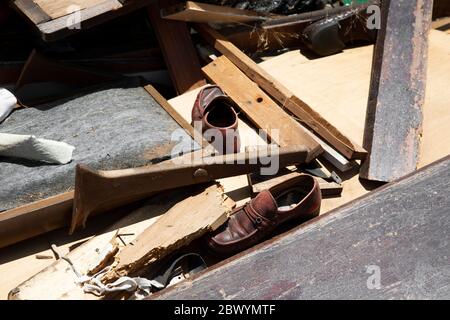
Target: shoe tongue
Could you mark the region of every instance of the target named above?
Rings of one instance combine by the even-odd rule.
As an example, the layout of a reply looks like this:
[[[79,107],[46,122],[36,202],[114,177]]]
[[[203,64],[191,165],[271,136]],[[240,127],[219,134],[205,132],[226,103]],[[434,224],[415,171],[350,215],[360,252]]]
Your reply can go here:
[[[251,202],[251,204],[254,210],[255,210],[262,216],[269,218],[275,215],[278,209],[276,202],[270,192],[266,190],[264,190],[259,193]]]

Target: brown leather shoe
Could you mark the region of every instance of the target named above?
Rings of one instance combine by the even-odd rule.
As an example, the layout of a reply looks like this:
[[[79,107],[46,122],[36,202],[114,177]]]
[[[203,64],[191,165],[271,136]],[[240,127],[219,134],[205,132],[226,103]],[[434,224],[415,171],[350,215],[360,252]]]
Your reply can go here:
[[[308,175],[302,175],[291,179],[261,192],[253,199],[242,207],[235,209],[227,222],[213,233],[207,236],[207,245],[213,252],[228,255],[242,251],[258,243],[267,236],[271,235],[275,228],[284,223],[290,220],[297,219],[301,222],[311,219],[319,214],[321,202],[321,192],[317,180]]]
[[[200,121],[202,132],[206,140],[212,144],[216,150],[223,154],[228,153],[235,153],[240,151],[240,142],[238,130],[238,118],[235,109],[237,106],[232,99],[225,94],[218,86],[209,86],[202,89],[199,93],[194,104],[192,111],[192,125],[196,121]]]

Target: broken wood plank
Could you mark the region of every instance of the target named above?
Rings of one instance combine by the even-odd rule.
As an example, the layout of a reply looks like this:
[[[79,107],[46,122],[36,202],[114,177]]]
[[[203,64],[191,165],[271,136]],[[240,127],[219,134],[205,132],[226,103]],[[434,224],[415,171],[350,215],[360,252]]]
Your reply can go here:
[[[425,93],[428,58],[428,35],[430,30],[432,10],[432,1],[426,0],[418,0],[398,1],[384,0],[382,7],[382,24],[378,34],[374,52],[371,81],[364,134],[363,146],[369,151],[369,156],[362,165],[360,177],[371,180],[388,182],[392,181],[416,170],[419,162],[420,143],[422,132],[423,107],[425,100]]]
[[[172,80],[176,91],[180,94],[199,87],[206,84],[201,72],[199,59],[191,39],[189,30],[186,23],[178,21],[172,21],[161,18],[160,13],[163,1],[157,0],[148,7],[149,16],[157,37]],[[166,1],[167,4],[177,3],[173,1]]]
[[[323,151],[319,144],[310,135],[305,133],[303,128],[290,116],[286,113],[265,93],[225,56],[222,56],[212,62],[202,69],[206,76],[213,82],[220,86],[240,108],[255,126],[263,130],[273,142],[283,147],[296,144],[303,145],[310,150],[307,159],[308,162],[314,159]]]
[[[366,151],[355,143],[345,136],[309,106],[268,73],[258,66],[254,61],[241,51],[233,44],[215,30],[204,24],[196,24],[196,29],[210,45],[219,51],[229,59],[251,79],[278,102],[282,107],[286,109],[297,117],[299,121],[311,129],[323,138],[349,159],[363,159],[366,155]]]
[[[161,217],[179,204],[188,203],[198,198],[210,200],[211,208],[213,204],[213,200],[222,201],[219,197],[221,190],[220,186],[214,185],[206,189],[193,189],[198,193],[192,196],[188,190],[183,190],[162,194],[149,200],[143,207],[132,212],[114,224],[103,233],[96,236],[68,253],[66,257],[70,259],[78,272],[83,275],[96,268],[99,262],[103,262],[105,253],[102,249],[110,247],[111,242],[121,234],[129,234],[130,236],[121,236],[127,247],[142,232],[157,221]],[[79,279],[66,260],[58,260],[11,291],[9,295],[9,299],[19,300],[38,299],[99,299],[96,296],[84,293],[82,287],[75,282]],[[227,199],[223,205],[220,201],[217,206],[233,205]],[[124,249],[124,245],[119,243],[119,249]]]
[[[266,15],[253,11],[234,8],[230,7],[214,5],[189,1],[185,3],[174,5],[163,9],[161,14],[163,18],[167,19],[187,22],[208,23],[231,23],[246,22],[265,21],[270,18]]]
[[[116,257],[117,265],[110,271],[106,273],[103,279],[106,283],[113,281],[122,276],[135,275],[139,275],[143,268],[149,268],[153,264],[171,252],[186,245],[205,234],[215,230],[225,222],[234,206],[234,202],[224,195],[222,189],[215,184],[198,195],[190,197],[174,206],[169,210],[154,224],[142,232],[131,245],[124,248]]]
[[[450,196],[450,157],[447,158],[402,179],[396,183],[392,183],[341,208],[313,220],[277,238],[267,241],[204,272],[148,298],[175,300],[192,299],[233,299],[237,300],[280,299],[306,300],[321,299],[450,299],[450,241]],[[380,276],[376,282],[376,274]]]
[[[202,158],[198,157],[188,161],[179,161],[175,158],[171,161],[141,167],[106,171],[92,169],[84,165],[77,164],[76,169],[73,211],[70,233],[74,232],[79,226],[85,226],[88,216],[94,212],[104,212],[145,198],[159,192],[186,186],[209,182],[218,179],[242,175],[264,168],[275,171],[289,165],[301,164],[306,161],[309,149],[301,145],[292,145],[279,148],[265,147],[263,151],[220,155]]]

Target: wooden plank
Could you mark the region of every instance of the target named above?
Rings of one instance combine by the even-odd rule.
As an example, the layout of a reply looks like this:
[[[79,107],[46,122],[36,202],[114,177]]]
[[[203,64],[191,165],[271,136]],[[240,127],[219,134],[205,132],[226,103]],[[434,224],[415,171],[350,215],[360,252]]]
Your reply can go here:
[[[55,19],[72,13],[78,10],[82,10],[88,8],[107,2],[111,2],[110,0],[33,0],[34,3],[42,9],[51,19]],[[116,2],[115,0],[112,1]]]
[[[391,183],[379,190],[336,210],[311,221],[286,234],[262,244],[222,263],[215,268],[166,290],[150,298],[169,299],[306,299],[450,299],[450,241],[450,217],[448,213],[450,209],[450,157],[447,158],[407,177],[396,183]]]
[[[262,129],[270,137],[272,141],[280,145],[281,147],[298,144],[303,145],[309,149],[308,162],[317,157],[323,151],[319,144],[307,134],[305,133],[303,128],[290,116],[286,113],[266,94],[226,57],[222,56],[212,62],[202,69],[206,76],[213,82],[220,86],[238,105],[242,111],[256,127]]]
[[[116,257],[117,265],[102,278],[107,283],[114,281],[120,277],[131,275],[139,275],[143,267],[148,268],[154,263],[168,254],[188,244],[193,240],[198,238],[207,233],[215,230],[225,222],[235,203],[223,194],[223,190],[215,184],[198,195],[192,196],[174,206],[169,210],[154,224],[142,232],[131,245],[124,248]]]
[[[56,229],[69,225],[72,213],[73,195],[73,191],[35,202],[10,210],[5,211],[0,213],[0,249],[12,244]]]
[[[365,157],[366,151],[346,137],[302,100],[296,96],[287,88],[259,66],[251,59],[225,38],[212,28],[204,24],[197,24],[196,29],[212,46],[228,58],[251,79],[286,109],[297,117],[302,123],[310,128],[338,150],[349,159],[360,159]]]
[[[187,190],[163,194],[148,201],[146,205],[123,218],[109,228],[106,232],[94,237],[67,254],[67,258],[71,260],[77,271],[81,274],[86,274],[94,268],[104,254],[104,250],[112,244],[122,250],[132,245],[140,233],[155,224],[162,225],[161,229],[168,226],[163,222],[169,219],[165,216],[171,216],[178,212],[178,208],[183,208],[184,218],[192,215],[186,215],[186,207],[189,208],[189,204],[198,201],[204,201],[208,205],[197,207],[212,210],[222,209],[218,211],[210,211],[210,215],[204,212],[197,212],[197,214],[203,213],[205,220],[196,220],[196,227],[209,223],[213,224],[213,216],[217,217],[228,211],[233,204],[229,199],[223,199],[221,187],[214,185],[209,187],[197,190],[197,194],[191,195]],[[96,296],[84,293],[81,287],[76,283],[77,277],[66,260],[58,260],[11,291],[9,299],[19,300],[32,299],[98,299]],[[127,237],[120,237],[125,241],[125,245],[116,241],[118,233],[132,235]],[[164,232],[165,236],[175,235],[170,232]],[[160,221],[161,216],[166,218]],[[171,247],[166,253],[173,249]]]
[[[15,0],[13,3],[19,11],[20,11],[31,20],[34,24],[38,24],[51,20],[51,17],[45,12],[42,9],[35,1],[31,0]]]
[[[268,17],[254,11],[246,10],[223,6],[214,5],[189,1],[185,3],[175,5],[162,9],[162,17],[166,19],[189,22],[206,23],[229,23],[263,21],[267,20]]]
[[[371,81],[364,134],[363,146],[369,151],[369,156],[362,165],[360,177],[371,180],[384,181],[392,181],[414,171],[418,165],[419,159],[420,137],[422,133],[422,111],[425,100],[425,95],[428,55],[428,35],[430,30],[432,10],[432,1],[424,0],[394,1],[385,0],[382,6],[382,24],[378,34],[374,52]]]
[[[297,50],[290,51],[258,64],[265,70],[295,93],[305,99],[306,103],[316,106],[316,110],[341,131],[359,144],[362,144],[370,81],[373,45],[346,49],[343,53],[318,59],[310,59]],[[428,72],[425,97],[423,129],[419,168],[429,164],[445,156],[450,154],[450,110],[447,105],[450,100],[450,91],[446,87],[450,80],[450,36],[442,31],[432,30],[429,35]],[[346,189],[344,185],[344,194]]]
[[[200,68],[200,63],[195,49],[193,45],[187,25],[183,22],[166,20],[161,18],[160,13],[163,1],[157,0],[148,7],[149,16],[157,37],[171,77],[175,88],[179,94],[202,86],[206,83],[202,75]],[[173,1],[166,1],[167,5],[175,2]]]

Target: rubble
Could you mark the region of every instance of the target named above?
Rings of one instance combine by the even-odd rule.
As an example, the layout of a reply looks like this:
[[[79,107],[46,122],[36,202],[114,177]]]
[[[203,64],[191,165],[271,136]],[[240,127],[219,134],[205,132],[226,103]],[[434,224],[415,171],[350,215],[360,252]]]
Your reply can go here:
[[[0,273],[9,275],[0,280],[0,299],[26,300],[31,299],[154,299],[165,297],[263,298],[304,297],[291,289],[310,286],[309,297],[374,297],[358,291],[360,287],[333,269],[357,268],[353,261],[370,264],[370,250],[377,252],[384,267],[404,276],[394,286],[412,288],[420,286],[395,268],[418,256],[422,264],[435,251],[443,263],[442,251],[449,246],[430,234],[448,234],[448,201],[441,198],[450,188],[444,177],[450,151],[450,90],[450,38],[449,9],[446,1],[389,1],[282,0],[272,1],[213,0],[196,2],[174,0],[76,1],[76,7],[61,0],[13,0],[0,8],[0,77]],[[303,282],[313,273],[324,279],[335,278],[343,292],[337,293],[330,281],[325,292],[318,292],[322,285]],[[404,297],[380,291],[376,298]],[[414,268],[424,280],[430,275]],[[426,245],[414,244],[415,239],[425,239]],[[55,260],[50,250],[58,248]],[[278,290],[264,288],[266,282]]]

